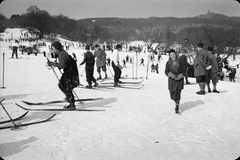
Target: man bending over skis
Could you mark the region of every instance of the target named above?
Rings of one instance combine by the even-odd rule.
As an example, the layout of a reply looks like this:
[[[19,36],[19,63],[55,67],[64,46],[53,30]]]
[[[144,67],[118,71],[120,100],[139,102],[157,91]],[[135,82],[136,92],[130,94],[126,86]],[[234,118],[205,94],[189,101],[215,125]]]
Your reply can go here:
[[[53,61],[48,61],[48,65],[52,67],[52,66],[57,67],[60,69],[63,69],[63,73],[62,76],[59,81],[59,87],[61,90],[66,96],[66,98],[70,104],[64,107],[64,109],[74,109],[76,108],[75,103],[73,92],[73,89],[79,85],[79,76],[76,62],[64,49],[63,51],[63,47],[60,42],[56,41],[55,40],[52,44],[53,51],[56,53],[58,61],[52,62]]]

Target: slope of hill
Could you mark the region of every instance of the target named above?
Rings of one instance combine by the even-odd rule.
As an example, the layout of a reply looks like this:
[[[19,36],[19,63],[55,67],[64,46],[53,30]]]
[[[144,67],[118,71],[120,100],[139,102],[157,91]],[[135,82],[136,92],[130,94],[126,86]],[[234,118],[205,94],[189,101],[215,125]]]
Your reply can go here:
[[[240,83],[233,83],[222,81],[217,86],[220,93],[208,93],[205,95],[198,95],[195,93],[199,88],[194,79],[189,77],[191,84],[184,86],[180,106],[182,113],[178,115],[174,113],[174,102],[170,100],[168,88],[167,78],[164,72],[165,64],[169,57],[164,54],[161,60],[152,62],[159,64],[159,74],[149,71],[148,78],[143,81],[144,87],[140,89],[108,88],[102,88],[90,89],[76,88],[75,91],[80,98],[91,98],[102,97],[103,99],[96,101],[90,101],[82,104],[76,103],[78,109],[85,109],[102,110],[93,112],[58,111],[54,112],[38,111],[29,112],[24,118],[16,123],[25,123],[44,119],[54,114],[57,114],[52,120],[47,123],[38,124],[25,127],[21,127],[17,130],[0,130],[0,155],[3,159],[38,160],[60,160],[64,159],[69,160],[130,160],[157,160],[161,159],[168,160],[202,160],[237,159],[240,155],[240,130],[239,126],[240,118],[240,101],[239,97],[240,93]],[[24,100],[35,102],[57,100],[62,100],[64,96],[58,87],[58,81],[53,72],[47,69],[45,65],[47,59],[41,55],[36,56],[32,55],[28,56],[22,55],[20,59],[10,59],[11,51],[8,46],[10,44],[6,42],[0,42],[0,51],[6,53],[5,65],[5,89],[0,89],[0,93],[1,99],[5,98],[3,104],[12,117],[16,117],[26,112],[15,105],[15,102],[30,108],[61,108],[67,103],[60,103],[52,105],[32,106],[27,106],[21,102]],[[69,53],[75,52],[80,63],[84,49],[71,47],[70,46]],[[132,64],[127,63],[127,67],[122,70],[123,74],[132,77]],[[138,76],[146,77],[147,65],[142,66],[138,66]],[[86,84],[84,71],[85,67],[78,67],[80,75],[81,83]],[[0,106],[0,121],[8,120],[9,118]],[[133,55],[137,55],[133,52],[121,52],[121,60],[126,54]],[[139,59],[143,57],[147,61],[148,53],[142,53],[138,55]],[[111,76],[112,67],[108,66],[108,74]],[[56,73],[60,76],[60,72],[56,69]],[[111,54],[110,50],[107,54]],[[17,35],[16,31],[12,30]]]

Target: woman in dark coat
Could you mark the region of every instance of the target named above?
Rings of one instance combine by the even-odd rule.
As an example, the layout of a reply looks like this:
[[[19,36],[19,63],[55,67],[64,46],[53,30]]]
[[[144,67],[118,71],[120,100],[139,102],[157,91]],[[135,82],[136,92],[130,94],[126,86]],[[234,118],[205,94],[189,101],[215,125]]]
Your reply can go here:
[[[179,59],[177,55],[177,54],[174,49],[170,49],[169,52],[169,57],[170,57],[166,64],[165,71],[165,73],[168,77],[168,88],[170,92],[170,97],[174,102],[175,100],[175,112],[178,113],[179,113],[179,105],[181,97],[181,91],[184,87],[184,83],[183,68],[182,62]]]

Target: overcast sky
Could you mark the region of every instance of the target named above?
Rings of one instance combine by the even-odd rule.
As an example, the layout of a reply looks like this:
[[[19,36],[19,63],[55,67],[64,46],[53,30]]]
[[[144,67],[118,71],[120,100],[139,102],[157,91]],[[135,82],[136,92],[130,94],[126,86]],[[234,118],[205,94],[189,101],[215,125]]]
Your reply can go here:
[[[33,4],[42,10],[46,10],[50,15],[57,15],[61,14],[73,19],[79,19],[101,17],[110,17],[131,18],[135,18],[160,17],[192,17],[207,13],[209,9],[213,13],[220,13],[229,16],[240,16],[240,4],[234,0],[4,0],[0,5],[0,12],[8,18],[13,14],[18,14],[27,13],[26,9]]]

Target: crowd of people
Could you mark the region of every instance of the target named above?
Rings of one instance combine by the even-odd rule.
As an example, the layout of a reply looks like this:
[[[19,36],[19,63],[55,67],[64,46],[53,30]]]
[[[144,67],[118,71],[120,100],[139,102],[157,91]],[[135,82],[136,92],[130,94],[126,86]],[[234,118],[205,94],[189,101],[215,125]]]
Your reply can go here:
[[[214,54],[213,47],[211,46],[207,46],[205,50],[202,42],[197,45],[196,55],[194,59],[194,76],[196,79],[196,81],[199,86],[199,91],[196,92],[196,94],[201,95],[205,95],[206,93],[206,85],[207,87],[208,93],[220,93],[217,89],[217,85],[219,77],[218,75],[219,71],[218,64],[217,60]],[[170,49],[168,52],[169,56],[169,60],[166,62],[165,73],[167,75],[168,79],[168,88],[170,93],[170,97],[175,103],[175,112],[179,114],[179,105],[181,98],[181,92],[184,87],[184,77],[187,85],[188,84],[189,84],[187,72],[188,67],[188,63],[185,55],[184,54],[180,56],[178,55],[174,49]],[[211,90],[210,84],[212,81],[213,89]]]
[[[119,52],[122,48],[121,44],[117,44],[113,50],[111,58],[108,57],[103,49],[101,49],[100,45],[96,44],[91,52],[89,44],[85,46],[85,50],[84,57],[80,65],[85,64],[86,79],[88,84],[86,87],[90,89],[99,85],[97,80],[105,79],[108,78],[107,71],[107,66],[111,65],[114,72],[114,87],[121,87],[121,83],[120,79],[122,72],[123,67],[121,64]],[[199,91],[196,92],[196,94],[201,95],[206,95],[206,85],[207,87],[207,93],[220,93],[217,89],[217,85],[219,78],[219,72],[218,63],[216,58],[212,46],[207,46],[205,50],[202,42],[197,45],[196,53],[193,66],[194,72],[194,76],[199,87]],[[77,63],[76,55],[70,56],[63,48],[60,42],[56,41],[52,43],[53,52],[56,54],[57,61],[48,61],[48,65],[51,66],[56,67],[64,71],[60,80],[59,81],[59,85],[60,89],[64,92],[69,103],[69,105],[65,107],[68,109],[75,109],[73,90],[79,83],[78,71],[76,61]],[[175,103],[175,112],[179,114],[179,106],[181,98],[181,93],[184,88],[184,83],[189,84],[188,78],[188,74],[189,64],[187,60],[187,56],[183,53],[179,54],[173,49],[168,50],[169,58],[165,67],[165,73],[168,78],[168,86],[170,97]],[[151,64],[152,72],[158,72],[158,65]],[[97,67],[98,77],[96,80],[94,77],[94,67],[95,63]],[[234,80],[231,74],[234,74],[234,70],[229,73],[229,77],[233,82]],[[143,57],[140,61],[140,65],[144,65],[144,60]],[[129,61],[129,56],[127,56],[125,61]],[[213,87],[211,90],[211,83],[212,82]],[[101,70],[104,74],[103,76]]]

